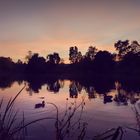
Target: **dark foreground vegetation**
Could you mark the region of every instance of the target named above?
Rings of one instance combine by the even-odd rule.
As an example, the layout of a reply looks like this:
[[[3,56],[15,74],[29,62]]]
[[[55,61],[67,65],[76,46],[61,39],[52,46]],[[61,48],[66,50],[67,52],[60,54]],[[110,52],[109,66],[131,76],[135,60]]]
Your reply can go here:
[[[107,51],[105,51],[97,50],[96,47],[90,46],[87,51],[85,55],[84,55],[80,52],[76,46],[72,47],[70,47],[69,52],[69,58],[70,64],[65,64],[63,59],[59,57],[61,56],[57,53],[50,54],[45,58],[36,53],[31,53],[33,52],[29,51],[24,62],[20,60],[16,61],[18,62],[13,62],[11,58],[1,57],[0,58],[0,74],[2,75],[6,74],[21,75],[27,76],[28,75],[37,75],[41,74],[46,75],[56,76],[65,78],[76,77],[84,76],[89,77],[97,75],[100,76],[123,77],[133,77],[137,78],[140,74],[140,44],[136,41],[132,41],[131,44],[129,40],[122,41],[120,40],[114,44],[117,53],[111,53]]]

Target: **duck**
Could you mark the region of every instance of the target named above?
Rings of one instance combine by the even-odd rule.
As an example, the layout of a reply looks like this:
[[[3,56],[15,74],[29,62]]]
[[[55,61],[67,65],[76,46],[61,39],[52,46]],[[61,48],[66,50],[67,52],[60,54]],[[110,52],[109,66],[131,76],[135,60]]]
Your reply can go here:
[[[45,101],[42,101],[42,103],[35,104],[35,108],[37,109],[38,108],[42,108],[40,107],[44,108],[45,106]]]
[[[108,103],[112,102],[112,97],[114,96],[107,95],[109,96],[105,95],[104,96],[104,102],[105,104]]]

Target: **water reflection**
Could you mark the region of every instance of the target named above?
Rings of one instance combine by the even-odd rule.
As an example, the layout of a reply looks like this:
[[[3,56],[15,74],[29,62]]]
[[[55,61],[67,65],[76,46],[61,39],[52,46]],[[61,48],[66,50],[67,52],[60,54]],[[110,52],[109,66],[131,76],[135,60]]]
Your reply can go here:
[[[125,125],[130,125],[136,122],[132,119],[134,115],[130,110],[130,103],[135,104],[140,98],[140,90],[139,86],[138,81],[126,81],[128,82],[114,80],[110,79],[94,79],[90,80],[84,79],[66,80],[54,78],[49,78],[31,77],[33,78],[23,79],[17,80],[16,85],[20,85],[22,86],[26,82],[26,91],[24,91],[29,94],[22,94],[22,96],[19,100],[18,105],[25,110],[28,120],[31,115],[31,120],[32,120],[36,111],[38,111],[38,117],[46,115],[52,115],[52,116],[56,113],[54,109],[47,104],[47,102],[51,102],[57,104],[61,112],[65,112],[65,102],[67,110],[72,111],[72,107],[80,102],[82,96],[86,96],[84,104],[85,109],[81,118],[87,123],[89,119],[91,124],[88,124],[89,130],[87,130],[87,133],[92,133],[88,135],[94,135],[90,130],[94,131],[96,136],[96,129],[98,133],[99,132],[118,126]],[[0,89],[6,89],[10,87],[12,88],[8,90],[9,96],[10,98],[11,96],[10,92],[14,85],[15,80],[10,80],[8,83],[8,80],[5,80],[6,83],[4,85],[0,84]],[[63,119],[63,115],[60,115]],[[81,115],[80,113],[76,115]],[[76,120],[74,117],[74,121]],[[13,91],[19,91],[15,90]],[[53,125],[48,125],[51,126]]]
[[[91,100],[97,98],[97,94],[100,98],[103,98],[103,102],[104,104],[114,102],[112,101],[116,102],[116,105],[128,105],[128,99],[132,105],[133,104],[137,101],[139,100],[140,94],[140,81],[117,81],[110,79],[98,79],[88,80],[80,79],[78,80],[70,80],[69,87],[69,97],[72,98],[78,98],[78,95],[81,94],[82,90],[88,95],[89,100]],[[15,81],[17,81],[20,86],[23,82],[27,83],[26,90],[29,94],[30,95],[32,95],[36,93],[39,93],[44,85],[46,86],[46,90],[49,92],[57,94],[59,93],[60,89],[63,89],[65,85],[65,80],[63,79],[52,78],[36,77],[29,77],[31,78],[23,79],[13,79],[12,81],[12,78],[8,79],[9,78],[1,78],[0,81],[0,88],[3,89],[10,88]],[[109,92],[111,91],[113,90],[115,91],[115,95],[110,95]]]
[[[54,92],[55,93],[59,92],[60,87],[63,88],[59,85],[61,85],[61,82],[59,80],[55,80],[53,81],[49,81],[47,85],[47,90],[50,92]]]
[[[79,88],[79,84],[77,82],[73,81],[72,81],[69,86],[69,94],[70,98],[77,98],[78,96],[79,90],[78,86]],[[81,87],[80,92],[82,89]]]

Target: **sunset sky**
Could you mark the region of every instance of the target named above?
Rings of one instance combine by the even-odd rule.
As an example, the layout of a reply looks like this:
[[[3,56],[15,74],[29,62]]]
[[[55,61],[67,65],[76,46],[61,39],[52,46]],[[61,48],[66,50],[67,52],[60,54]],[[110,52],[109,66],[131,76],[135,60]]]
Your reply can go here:
[[[90,45],[95,46],[99,49],[103,50],[114,51],[113,45],[117,40],[122,39],[136,40],[140,41],[140,0],[0,0],[0,56],[7,56],[12,57],[15,61],[19,58],[23,60],[28,51],[36,52],[45,57],[48,54],[54,52],[58,52],[62,58],[63,58],[67,61],[68,57],[68,53],[69,47],[73,46],[77,46],[82,53],[84,54]]]

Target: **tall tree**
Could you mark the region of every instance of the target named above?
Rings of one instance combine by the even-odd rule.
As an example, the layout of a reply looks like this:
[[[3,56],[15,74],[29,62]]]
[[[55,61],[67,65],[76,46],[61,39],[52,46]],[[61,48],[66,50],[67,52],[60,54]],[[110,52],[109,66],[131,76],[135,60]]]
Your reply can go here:
[[[9,72],[14,70],[14,64],[15,64],[10,57],[0,57],[0,71],[3,72]]]
[[[118,52],[118,54],[121,58],[122,57],[129,52],[130,48],[129,44],[129,40],[122,41],[121,40],[117,41],[114,45],[114,46]]]
[[[44,57],[40,57],[38,53],[34,53],[36,54],[33,54],[31,58],[29,59],[26,71],[29,72],[37,73],[41,72],[45,72],[45,65],[46,61]]]
[[[58,53],[52,53],[54,54],[49,54],[47,57],[47,62],[51,64],[59,64],[61,59]]]
[[[122,59],[126,54],[130,53],[135,54],[139,54],[140,52],[140,43],[139,45],[138,41],[132,41],[130,45],[129,40],[122,41],[120,40],[118,41],[114,44],[114,45],[117,51],[118,51],[118,54]]]
[[[54,61],[55,64],[59,64],[60,60],[61,60],[59,54],[57,53],[53,53]]]
[[[88,50],[86,54],[86,57],[90,60],[92,61],[92,59],[93,61],[97,52],[97,48],[92,46],[89,46]]]
[[[136,41],[132,41],[131,46],[130,44],[131,48],[131,52],[133,52],[135,54],[140,54],[140,43],[139,45],[138,41],[134,40]]]
[[[96,54],[94,62],[95,69],[98,71],[96,72],[111,72],[109,71],[113,70],[114,62],[113,58],[114,58],[112,54],[107,51],[100,51]]]
[[[82,56],[81,52],[78,52],[78,49],[75,45],[74,47],[70,47],[69,52],[69,59],[71,63],[75,63],[80,62],[81,58],[82,60]]]

